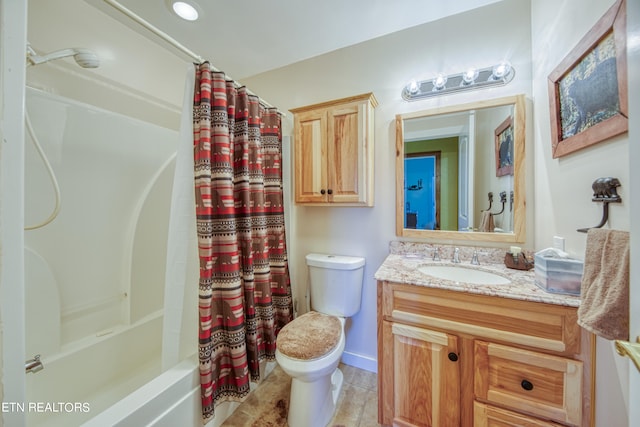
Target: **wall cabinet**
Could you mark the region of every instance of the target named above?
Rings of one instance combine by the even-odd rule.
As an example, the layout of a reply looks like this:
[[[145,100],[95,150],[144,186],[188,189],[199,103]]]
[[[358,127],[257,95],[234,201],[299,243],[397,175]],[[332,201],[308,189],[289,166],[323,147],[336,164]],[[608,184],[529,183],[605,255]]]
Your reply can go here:
[[[300,204],[326,206],[338,204],[345,206],[373,206],[374,122],[374,109],[377,105],[377,101],[372,93],[361,95],[290,110],[294,116],[294,179],[295,203]]]
[[[578,327],[576,308],[387,282],[378,282],[378,353],[379,423],[388,426],[472,426],[481,427],[528,426],[532,427],[591,426],[594,418],[592,413],[594,340],[592,335]]]

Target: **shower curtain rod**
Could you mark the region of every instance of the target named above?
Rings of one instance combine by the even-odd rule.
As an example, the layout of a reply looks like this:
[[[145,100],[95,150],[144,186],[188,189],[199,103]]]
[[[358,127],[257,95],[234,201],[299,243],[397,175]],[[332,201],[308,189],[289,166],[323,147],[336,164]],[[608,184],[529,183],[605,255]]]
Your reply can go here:
[[[141,17],[134,12],[115,0],[102,0],[107,4],[128,17],[135,22],[153,33],[183,53],[192,58],[200,64],[206,61],[202,57],[186,47],[173,38],[156,27],[152,24]],[[261,103],[270,108],[276,108],[283,117],[287,116],[278,109],[260,98]],[[234,79],[225,74],[225,77],[230,80],[238,87],[245,86]],[[257,95],[247,88],[247,91],[250,95],[257,96]],[[211,68],[216,72],[222,72],[212,65]]]

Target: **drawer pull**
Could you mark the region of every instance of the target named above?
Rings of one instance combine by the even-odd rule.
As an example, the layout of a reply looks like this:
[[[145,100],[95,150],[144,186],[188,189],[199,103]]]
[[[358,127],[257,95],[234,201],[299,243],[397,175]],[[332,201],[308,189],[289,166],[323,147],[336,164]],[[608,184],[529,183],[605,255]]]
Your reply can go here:
[[[530,381],[526,380],[522,380],[521,385],[524,390],[531,391],[534,387],[532,383]]]
[[[454,362],[458,361],[458,355],[456,353],[452,352],[451,352],[447,354],[450,361]]]
[[[326,192],[325,189],[321,189],[320,192],[323,196]]]

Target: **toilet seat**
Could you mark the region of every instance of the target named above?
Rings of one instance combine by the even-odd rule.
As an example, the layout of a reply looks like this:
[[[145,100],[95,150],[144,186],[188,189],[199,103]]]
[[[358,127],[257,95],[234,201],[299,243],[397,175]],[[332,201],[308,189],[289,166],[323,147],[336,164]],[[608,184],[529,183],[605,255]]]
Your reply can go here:
[[[300,316],[286,325],[278,334],[277,343],[278,351],[289,358],[301,360],[312,360],[321,358],[334,350],[339,344],[342,333],[342,324],[337,316],[332,316],[317,312],[311,311]]]

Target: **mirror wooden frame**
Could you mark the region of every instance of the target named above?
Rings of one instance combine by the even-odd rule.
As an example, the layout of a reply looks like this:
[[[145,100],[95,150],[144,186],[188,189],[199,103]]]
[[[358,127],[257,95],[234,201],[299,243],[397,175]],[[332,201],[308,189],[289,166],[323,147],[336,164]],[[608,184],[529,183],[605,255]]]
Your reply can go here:
[[[496,99],[479,101],[472,103],[443,107],[427,110],[396,115],[396,235],[402,237],[492,242],[511,243],[521,243],[525,241],[526,234],[525,183],[525,128],[526,124],[525,113],[525,95],[515,95]],[[513,105],[514,155],[514,178],[513,233],[471,232],[440,230],[421,230],[404,228],[404,124],[404,120],[500,106]]]

